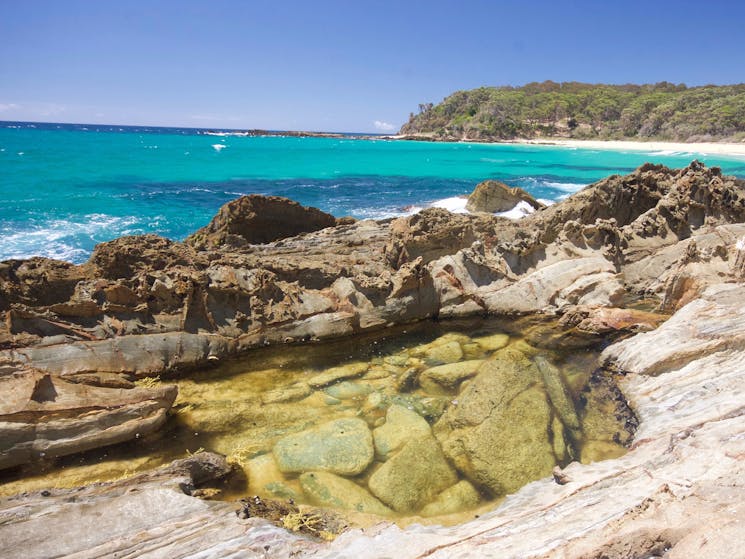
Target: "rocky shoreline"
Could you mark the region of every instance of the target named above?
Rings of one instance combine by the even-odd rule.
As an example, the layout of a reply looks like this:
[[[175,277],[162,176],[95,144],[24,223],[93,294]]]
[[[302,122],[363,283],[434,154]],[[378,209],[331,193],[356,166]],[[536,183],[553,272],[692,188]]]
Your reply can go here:
[[[577,347],[621,334],[629,337],[604,350],[601,374],[623,373],[622,390],[640,421],[630,452],[622,458],[585,465],[574,463],[550,478],[526,486],[489,514],[460,526],[398,529],[394,524],[345,533],[326,545],[250,519],[241,521],[221,503],[205,502],[146,478],[87,488],[72,502],[68,493],[21,496],[0,501],[0,547],[4,556],[44,557],[53,554],[30,535],[39,529],[55,540],[56,555],[105,556],[115,552],[154,557],[168,548],[176,556],[228,556],[234,553],[279,556],[444,556],[604,556],[611,557],[712,555],[742,536],[743,513],[734,506],[742,499],[745,426],[741,390],[745,352],[742,299],[745,274],[745,183],[695,162],[682,171],[646,164],[629,175],[609,177],[560,202],[515,222],[488,214],[455,215],[439,208],[384,222],[341,220],[284,200],[247,197],[226,205],[210,225],[180,244],[151,235],[124,238],[98,245],[88,263],[78,266],[42,258],[0,263],[0,390],[5,397],[0,412],[0,469],[136,438],[160,428],[175,397],[175,388],[135,386],[135,379],[160,374],[188,374],[260,347],[349,337],[415,321],[482,315],[513,316],[538,314],[560,316],[563,330],[536,342],[545,347]],[[90,534],[86,511],[123,506],[133,513],[109,524],[110,533]],[[658,328],[654,319],[629,307],[641,299],[651,299],[672,318]],[[162,503],[158,518],[146,526],[143,516],[154,501]],[[69,525],[69,515],[82,520],[77,527]]]

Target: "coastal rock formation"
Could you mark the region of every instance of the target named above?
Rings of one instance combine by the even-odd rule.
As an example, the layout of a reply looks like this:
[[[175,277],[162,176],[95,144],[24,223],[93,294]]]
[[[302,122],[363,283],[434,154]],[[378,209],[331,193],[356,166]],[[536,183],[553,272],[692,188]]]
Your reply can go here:
[[[503,183],[495,180],[488,180],[478,184],[473,192],[469,197],[467,202],[466,209],[472,212],[487,212],[491,213],[504,212],[513,209],[520,201],[525,202],[536,210],[546,207],[522,189],[517,187],[511,188]]]
[[[363,221],[328,227],[334,221],[288,202],[247,197],[226,206],[196,242],[178,243],[152,235],[126,237],[98,245],[88,263],[78,266],[41,258],[0,262],[0,365],[20,369],[28,367],[75,382],[103,386],[122,375],[131,378],[203,368],[259,346],[337,338],[426,318],[492,314],[564,313],[576,318],[578,309],[589,317],[624,304],[626,299],[656,297],[661,311],[672,312],[699,296],[710,283],[743,279],[742,240],[745,236],[745,188],[742,182],[696,162],[681,171],[647,163],[627,176],[613,176],[592,185],[561,202],[514,221],[486,214],[462,215],[435,208],[390,221]],[[626,335],[659,323],[659,319],[625,326],[566,320],[566,334],[538,344],[588,346],[608,335]],[[256,221],[291,207],[309,219],[285,219],[288,228],[310,223],[323,229],[260,245],[249,242]],[[424,357],[431,368],[461,358],[447,353],[460,347],[446,344]],[[278,210],[258,212],[259,206]],[[423,381],[432,384],[431,373]]]
[[[563,316],[561,335],[547,335],[538,325],[526,335],[525,352],[505,347],[501,361],[490,359],[473,371],[436,369],[466,357],[481,342],[444,337],[417,350],[418,370],[405,359],[395,367],[415,369],[404,383],[444,383],[445,388],[467,382],[456,401],[421,414],[438,422],[431,434],[399,446],[388,436],[387,459],[369,478],[369,488],[384,504],[401,511],[425,505],[452,511],[473,500],[438,449],[476,486],[496,494],[513,493],[497,509],[454,528],[377,526],[364,532],[351,530],[328,545],[304,539],[255,520],[243,523],[226,504],[200,501],[183,493],[192,482],[178,471],[155,483],[147,478],[87,487],[76,493],[33,494],[0,501],[0,556],[38,557],[51,555],[106,556],[126,553],[153,557],[173,549],[211,558],[240,553],[278,556],[478,556],[710,556],[741,548],[745,470],[742,414],[745,248],[745,183],[695,162],[681,171],[646,164],[627,176],[612,176],[516,222],[490,215],[454,215],[438,208],[390,221],[347,223],[260,245],[230,232],[221,241],[178,243],[151,235],[125,238],[99,245],[88,263],[78,266],[42,259],[0,262],[0,381],[4,395],[2,467],[24,464],[48,449],[53,457],[135,437],[158,426],[176,396],[172,387],[132,388],[133,378],[200,369],[260,346],[335,338],[433,317],[538,313]],[[607,348],[594,381],[603,385],[614,373],[640,424],[626,456],[593,464],[594,424],[603,420],[584,417],[581,462],[570,462],[576,427],[569,398],[543,348],[606,344],[625,337]],[[317,374],[283,394],[267,394],[269,400],[288,402],[341,380],[346,382],[376,372],[361,366]],[[363,471],[374,458],[373,436],[364,419],[349,419],[360,449],[352,470]],[[424,453],[437,463],[438,489],[423,488],[412,476],[431,475],[420,468]],[[674,313],[660,326],[662,315],[623,308],[637,300],[654,301],[660,313]],[[498,453],[513,450],[511,466],[498,474],[488,467]],[[526,468],[545,478],[521,488],[519,478]],[[284,437],[275,457],[296,437],[333,438],[308,432]],[[425,406],[421,399],[399,394],[396,404]],[[499,420],[509,407],[518,415],[507,430]],[[503,337],[483,341],[496,349],[507,341]],[[334,480],[322,474],[325,488]]]
[[[215,248],[225,245],[240,246],[246,244],[261,244],[337,225],[337,221],[335,217],[316,208],[302,206],[296,202],[285,198],[274,196],[248,195],[229,202],[221,207],[218,213],[208,225],[187,238],[186,243],[199,248]]]
[[[235,504],[189,498],[182,490],[194,483],[177,472],[161,478],[161,473],[73,490],[57,490],[0,500],[0,550],[5,558],[41,558],[53,554],[100,558],[126,552],[153,559],[166,549],[209,558],[239,553],[248,557],[311,557],[319,559],[351,555],[362,558],[470,557],[491,556],[535,558],[562,557],[742,557],[745,489],[745,424],[743,414],[745,306],[745,287],[740,283],[712,285],[655,331],[639,334],[607,348],[604,354],[605,372],[624,371],[622,390],[639,417],[639,428],[628,453],[617,459],[587,464],[574,463],[524,487],[491,511],[454,527],[412,525],[402,529],[391,523],[347,531],[328,544],[282,530],[259,518],[240,519],[234,514]],[[432,503],[441,503],[443,494],[462,493],[466,501],[470,492],[459,484],[444,490]]]

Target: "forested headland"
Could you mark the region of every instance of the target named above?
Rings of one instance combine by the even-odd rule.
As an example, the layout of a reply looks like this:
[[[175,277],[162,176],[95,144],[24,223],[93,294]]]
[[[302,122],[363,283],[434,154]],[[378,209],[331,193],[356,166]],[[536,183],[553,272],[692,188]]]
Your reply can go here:
[[[521,86],[483,87],[455,92],[438,104],[420,103],[418,113],[411,113],[409,120],[401,129],[400,135],[442,140],[505,140],[527,138],[564,138],[621,140],[625,139],[688,142],[723,141],[745,141],[745,84],[718,86],[711,85],[695,87],[665,82],[642,85],[615,85],[544,81]]]

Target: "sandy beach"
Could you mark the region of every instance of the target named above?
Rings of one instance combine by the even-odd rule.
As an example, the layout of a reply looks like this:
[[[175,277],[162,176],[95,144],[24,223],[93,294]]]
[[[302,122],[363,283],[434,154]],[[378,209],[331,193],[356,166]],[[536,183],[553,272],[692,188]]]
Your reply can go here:
[[[635,141],[574,140],[570,139],[537,139],[511,142],[521,144],[558,146],[585,149],[631,150],[638,151],[673,152],[687,152],[708,155],[714,154],[718,155],[745,156],[745,142],[739,143],[715,143],[711,142],[703,143],[664,142],[656,141],[649,142]]]

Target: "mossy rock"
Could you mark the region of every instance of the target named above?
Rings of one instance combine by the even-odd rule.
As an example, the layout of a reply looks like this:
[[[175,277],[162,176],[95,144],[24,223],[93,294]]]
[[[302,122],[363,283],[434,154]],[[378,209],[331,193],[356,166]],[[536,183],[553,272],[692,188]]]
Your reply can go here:
[[[309,472],[301,475],[299,479],[303,492],[310,502],[318,506],[330,507],[356,511],[362,513],[381,515],[391,515],[392,511],[367,491],[352,481],[327,472]]]
[[[471,483],[466,480],[461,480],[456,484],[446,489],[437,496],[433,501],[422,508],[420,514],[425,517],[445,515],[458,512],[476,507],[480,501],[480,496],[478,492]]]
[[[449,459],[469,480],[498,496],[514,492],[528,482],[549,475],[556,461],[549,432],[552,419],[551,409],[545,392],[540,383],[540,374],[533,363],[522,353],[509,347],[494,354],[494,358],[485,362],[478,374],[460,394],[457,405],[451,406],[436,425],[434,431]]]
[[[425,370],[419,376],[419,383],[423,390],[430,393],[453,392],[462,381],[475,375],[483,363],[483,360],[469,360],[437,366]]]
[[[421,416],[414,411],[402,406],[394,404],[387,410],[385,423],[373,431],[374,444],[377,455],[385,459],[390,453],[400,449],[409,439],[430,435],[431,427]]]
[[[374,452],[372,434],[365,421],[357,418],[347,418],[328,422],[316,428],[285,437],[274,446],[273,453],[280,471],[284,473],[300,473],[308,471],[327,471],[343,475],[357,475],[366,469],[373,460]]]
[[[384,503],[399,512],[413,512],[434,499],[438,494],[458,481],[456,473],[447,461],[439,444],[431,435],[410,440],[371,476],[368,485],[372,493]]]

